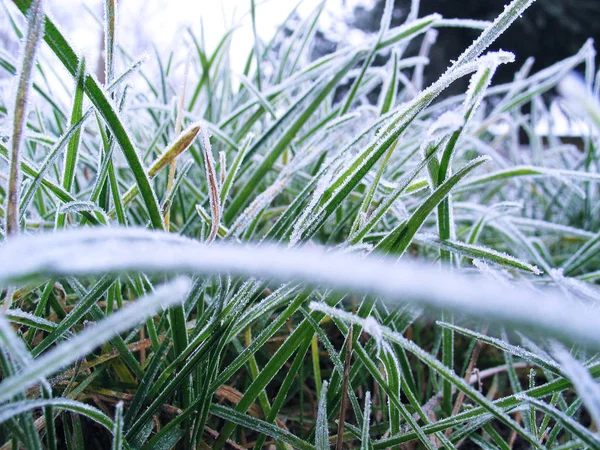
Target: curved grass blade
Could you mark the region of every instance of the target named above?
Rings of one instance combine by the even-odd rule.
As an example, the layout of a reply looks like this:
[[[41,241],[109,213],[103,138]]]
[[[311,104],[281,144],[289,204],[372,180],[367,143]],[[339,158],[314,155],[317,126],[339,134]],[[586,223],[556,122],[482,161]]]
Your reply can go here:
[[[288,444],[295,448],[302,450],[316,450],[313,445],[295,436],[288,431],[282,429],[277,426],[245,414],[239,412],[227,407],[215,404],[211,404],[210,413],[227,421],[273,437],[277,440]]]
[[[442,377],[450,382],[476,402],[483,408],[500,420],[509,427],[517,432],[535,448],[541,449],[542,448],[536,438],[527,431],[522,428],[507,414],[502,410],[440,362],[413,342],[408,340],[399,334],[384,326],[379,325],[379,329],[382,335],[382,337],[396,343],[417,357],[434,370]],[[365,325],[365,320],[355,315],[321,304],[315,302],[311,302],[311,309],[319,311],[353,324],[363,326]]]
[[[315,446],[316,450],[330,450],[327,410],[327,392],[328,384],[326,381],[322,384],[317,414],[317,419],[315,433]]]
[[[475,245],[453,240],[442,240],[434,236],[422,236],[416,238],[421,242],[434,245],[463,257],[474,259],[480,259],[484,261],[504,267],[510,267],[514,268],[538,275],[542,274],[539,268],[526,262],[520,260],[508,254],[500,252],[488,247]]]
[[[396,262],[379,258],[366,258],[350,254],[338,254],[317,249],[304,249],[286,250],[276,246],[204,245],[196,241],[167,234],[140,230],[111,228],[107,229],[84,229],[15,238],[0,248],[0,285],[11,285],[45,277],[77,276],[128,271],[162,274],[166,273],[215,274],[223,273],[270,278],[286,281],[295,280],[347,290],[367,292],[393,299],[399,298],[410,299],[422,305],[472,314],[489,320],[539,329],[598,345],[600,341],[596,331],[600,323],[597,316],[589,313],[585,305],[568,302],[559,292],[549,290],[542,295],[523,286],[513,286],[509,296],[505,284],[475,276],[450,272],[414,261]],[[75,248],[82,257],[71,258]],[[437,283],[429,283],[429,279],[436,279]],[[540,315],[540,304],[545,305]],[[21,255],[34,255],[26,259]]]
[[[74,180],[81,134],[81,128],[79,126],[69,141],[65,155],[62,177],[62,185],[66,192],[71,192]],[[83,119],[83,85],[85,70],[85,60],[83,57],[76,78],[76,84],[75,93],[70,121],[70,127],[74,129],[74,125]],[[58,214],[56,228],[64,228],[65,220],[65,214]]]
[[[114,106],[98,83],[90,74],[86,74],[84,86],[86,94],[106,122],[123,153],[135,178],[154,228],[163,229],[163,222],[159,204],[140,157],[137,152],[132,140],[117,113]],[[59,59],[68,72],[75,77],[81,60],[49,17],[45,17],[45,31],[44,38],[46,42]],[[32,3],[28,0],[12,0],[24,15],[29,9]]]
[[[182,301],[189,288],[189,282],[184,279],[179,279],[158,289],[152,294],[140,300],[134,305],[116,312],[93,327],[88,328],[69,340],[61,344],[37,358],[27,368],[16,374],[3,380],[0,384],[0,401],[4,401],[36,384],[40,378],[47,376],[74,362],[111,338],[137,325],[147,317],[154,315],[162,308]]]
[[[302,112],[286,129],[264,158],[260,165],[253,172],[249,178],[245,183],[241,191],[236,194],[224,215],[224,219],[226,223],[230,222],[238,211],[244,206],[252,193],[266,174],[272,167],[283,152],[290,144],[292,140],[305,123],[310,119],[315,111],[327,97],[331,91],[335,89],[341,80],[351,68],[354,64],[356,60],[356,55],[346,60],[342,66],[336,71],[334,76],[324,85],[324,80],[329,78],[327,75],[318,80],[295,105],[298,105],[313,92],[315,92],[315,98],[304,108]],[[288,118],[286,113],[253,146],[248,152],[247,157],[249,157],[257,148],[263,144],[265,136],[271,133]],[[290,108],[288,112],[294,111],[294,108]]]
[[[530,404],[539,410],[550,416],[562,425],[567,430],[577,437],[590,448],[600,448],[600,438],[572,418],[544,402],[530,397],[525,394],[519,394],[517,397],[521,400]]]
[[[27,14],[28,29],[26,38],[23,44],[22,59],[19,70],[17,88],[12,123],[11,151],[8,182],[8,190],[6,212],[6,232],[7,236],[18,234],[19,230],[19,219],[21,176],[21,157],[24,138],[25,124],[27,116],[28,102],[33,76],[32,72],[36,59],[37,51],[43,36],[43,27],[45,15],[44,10],[44,4],[42,0],[33,0]]]
[[[116,404],[115,410],[115,414],[114,425],[112,431],[113,437],[112,450],[123,450],[123,440],[124,442],[123,429],[124,424],[123,421],[123,403],[122,401]]]
[[[457,184],[473,170],[482,164],[488,161],[488,158],[478,158],[468,164],[451,177],[432,193],[411,216],[409,220],[405,223],[400,225],[390,232],[378,245],[376,249],[381,251],[393,253],[402,256],[425,221],[431,213],[447,196],[455,185]]]
[[[373,166],[402,134],[419,114],[424,109],[442,92],[454,81],[476,70],[487,58],[509,62],[515,59],[513,55],[504,53],[487,55],[483,60],[457,67],[455,70],[449,70],[436,82],[399,111],[395,113],[381,135],[362,152],[357,155],[350,166],[336,177],[323,193],[320,200],[320,208],[303,226],[303,230],[294,241],[300,242],[312,236],[320,226],[339,206],[342,202],[365,176]]]

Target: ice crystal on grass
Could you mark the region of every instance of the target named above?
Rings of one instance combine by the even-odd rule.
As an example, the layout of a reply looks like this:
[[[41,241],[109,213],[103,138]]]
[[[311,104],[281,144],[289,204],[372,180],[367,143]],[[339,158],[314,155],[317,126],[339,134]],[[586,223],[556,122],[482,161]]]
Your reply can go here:
[[[472,263],[479,271],[482,275],[491,279],[499,282],[508,284],[511,278],[509,274],[504,271],[492,269],[487,263],[478,259],[473,259]]]
[[[273,200],[282,192],[293,177],[293,171],[284,170],[272,184],[263,192],[257,196],[247,208],[243,211],[230,228],[230,233],[232,236],[239,237],[241,233],[247,230],[251,223],[266,207],[270,205]]]
[[[133,327],[146,317],[152,316],[159,310],[181,302],[189,290],[190,284],[187,279],[180,278],[157,290],[152,294],[139,302],[112,315],[108,318],[91,327],[85,329],[70,340],[63,343],[44,354],[19,373],[4,379],[0,384],[0,401],[4,401],[32,386],[41,378],[51,375],[60,369],[78,360],[112,337]]]
[[[255,439],[256,449],[273,443],[300,449],[329,448],[329,432],[338,418],[338,446],[373,448],[454,446],[468,438],[480,446],[521,444],[535,448],[599,447],[597,437],[578,411],[583,403],[598,422],[598,310],[599,246],[598,102],[594,97],[600,90],[591,41],[570,58],[534,74],[528,59],[510,83],[490,85],[497,67],[516,58],[506,51],[484,53],[533,0],[513,0],[493,23],[429,15],[419,19],[420,0],[412,0],[405,24],[391,26],[393,0],[386,0],[378,33],[355,46],[344,46],[313,61],[311,57],[323,4],[298,26],[291,15],[270,42],[258,34],[242,76],[231,69],[233,28],[214,46],[188,32],[193,48],[185,64],[193,69],[188,100],[175,90],[185,63],[177,44],[168,58],[156,51],[155,63],[139,72],[141,63],[130,58],[111,18],[105,18],[106,62],[92,72],[50,17],[43,17],[46,48],[57,57],[37,60],[33,114],[26,114],[20,169],[25,178],[19,203],[21,236],[6,238],[0,247],[1,348],[0,429],[4,447],[63,448],[62,430],[68,439],[91,433],[94,420],[112,436],[113,448],[222,448],[239,446],[237,435]],[[423,89],[439,28],[464,27],[484,32],[437,81]],[[9,131],[0,142],[0,199],[8,196]],[[31,0],[17,0],[1,7],[17,36],[24,27],[12,14],[30,9]],[[452,82],[469,77],[464,93],[439,99]],[[18,79],[17,63],[0,51],[0,68]],[[312,370],[306,371],[306,355],[316,334],[326,351],[312,353]],[[15,109],[0,97],[0,121],[14,123]],[[475,371],[487,346],[496,355],[482,372]],[[546,349],[556,339],[574,344],[572,357],[563,347]],[[301,400],[322,383],[320,377],[330,377],[312,402]],[[525,388],[526,371],[534,367],[544,371]],[[54,73],[68,72],[62,87],[54,88]],[[585,80],[564,79],[573,70],[584,70]],[[72,95],[71,80],[77,80],[73,102],[64,102],[63,92]],[[379,55],[392,55],[387,65],[372,64]],[[100,85],[95,74],[106,68],[106,85]],[[480,383],[498,375],[511,383]],[[350,404],[353,414],[345,416],[339,399]],[[105,1],[109,17],[116,11],[114,0]],[[140,72],[133,89],[122,90]],[[349,336],[358,328],[370,337]],[[74,105],[70,121],[64,103]],[[64,165],[58,158],[68,142]],[[176,281],[182,274],[194,277],[192,281]],[[177,172],[174,160],[186,159]],[[553,98],[558,85],[563,97]]]
[[[578,361],[560,344],[554,343],[552,346],[552,352],[555,357],[561,364],[561,370],[573,384],[579,395],[582,399],[594,421],[600,424],[600,387],[597,381],[592,377],[587,369]]]
[[[15,92],[14,107],[12,118],[12,124],[11,151],[8,184],[8,191],[6,209],[6,235],[10,235],[19,233],[20,208],[21,163],[28,110],[28,103],[33,82],[33,68],[35,64],[37,51],[43,36],[44,17],[45,17],[43,0],[34,0],[29,8],[27,38],[23,43],[21,60]]]
[[[310,228],[311,223],[310,219],[323,213],[319,211],[315,213],[315,210],[325,191],[328,187],[333,177],[332,171],[328,171],[321,176],[313,193],[310,202],[306,207],[296,223],[292,232],[288,246],[291,248],[297,246],[301,241],[303,237],[303,233]]]
[[[327,399],[328,383],[326,380],[321,387],[321,395],[320,395],[318,408],[315,437],[315,446],[317,450],[329,450],[330,446],[329,441],[328,425],[327,410]]]
[[[216,238],[221,220],[222,208],[220,197],[220,187],[216,172],[216,165],[209,136],[205,125],[200,127],[200,129],[205,169],[205,178],[208,185],[209,197],[209,201],[211,209],[211,230],[207,242],[212,242]]]
[[[600,305],[600,290],[594,286],[571,277],[564,276],[564,269],[553,269],[550,274],[555,282],[560,286],[576,296],[576,298],[590,302],[596,305]]]
[[[381,352],[383,343],[383,337],[380,326],[376,319],[371,316],[369,316],[365,319],[363,328],[365,332],[372,336],[375,340],[377,347],[378,354]]]
[[[453,111],[449,111],[441,115],[438,120],[435,121],[428,130],[427,137],[428,140],[433,140],[440,136],[452,133],[462,127],[465,123],[465,119],[459,114]]]

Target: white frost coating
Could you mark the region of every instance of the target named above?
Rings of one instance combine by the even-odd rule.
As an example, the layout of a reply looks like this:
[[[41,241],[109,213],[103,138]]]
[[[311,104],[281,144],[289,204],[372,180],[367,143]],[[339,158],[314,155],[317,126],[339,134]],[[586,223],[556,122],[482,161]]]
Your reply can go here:
[[[598,303],[600,305],[600,291],[593,285],[581,281],[571,277],[565,277],[563,269],[554,269],[550,271],[550,275],[555,282],[560,286],[565,288],[577,296],[577,298]]]
[[[255,198],[249,206],[243,211],[230,228],[230,234],[237,237],[248,228],[251,223],[285,188],[297,172],[314,160],[320,153],[319,151],[313,151],[309,149],[296,157],[289,165],[284,167],[276,179],[268,188]]]
[[[373,316],[369,315],[365,320],[363,330],[374,338],[376,343],[377,349],[377,354],[379,355],[381,351],[383,342],[383,337],[380,325],[377,321]]]
[[[14,285],[25,279],[44,277],[76,276],[131,271],[151,273],[187,273],[197,275],[227,273],[233,275],[272,278],[282,281],[296,280],[345,290],[366,292],[388,298],[392,302],[399,299],[421,305],[460,312],[503,323],[534,327],[600,346],[600,317],[595,310],[577,302],[570,302],[557,290],[538,291],[516,285],[511,295],[507,297],[505,286],[482,278],[448,271],[416,261],[365,257],[349,254],[342,255],[317,248],[303,248],[291,250],[272,245],[248,246],[217,244],[211,246],[170,234],[137,229],[103,228],[73,230],[18,237],[6,243],[0,248],[0,285]]]
[[[521,341],[522,346],[529,351],[534,354],[538,357],[545,361],[552,361],[553,358],[543,349],[531,339],[518,331],[514,331],[519,337]],[[502,338],[508,341],[508,337],[504,329],[502,332]]]
[[[112,430],[113,421],[100,410],[87,404],[74,400],[68,399],[60,396],[59,398],[30,400],[15,402],[0,407],[0,424],[4,423],[11,418],[21,414],[32,410],[49,406],[59,409],[74,411],[80,413],[83,411],[87,412],[86,417],[93,419],[110,431]]]
[[[384,10],[381,18],[380,25],[380,29],[378,38],[377,43],[379,43],[385,34],[389,30],[391,23],[394,7],[394,0],[385,0]]]
[[[402,383],[402,374],[399,361],[395,351],[388,342],[382,339],[382,347],[385,353],[386,352],[393,362],[397,377],[399,382]],[[390,379],[390,375],[388,372],[387,375],[388,380]],[[387,373],[387,367],[386,370]]]
[[[473,266],[475,266],[483,276],[491,280],[501,283],[505,284],[506,286],[510,286],[510,278],[509,274],[505,271],[495,270],[491,268],[487,263],[478,259],[473,259],[472,262]]]
[[[84,211],[95,211],[104,212],[96,203],[88,201],[73,201],[61,205],[58,209],[58,213],[62,214],[64,213],[68,213]]]
[[[207,132],[207,124],[203,124],[200,128],[204,158],[205,171],[206,181],[208,185],[209,201],[211,209],[211,232],[207,242],[210,243],[214,241],[218,233],[221,221],[222,207],[220,200],[220,188],[216,172],[216,165],[212,149],[210,142],[210,138]]]
[[[261,316],[273,310],[280,305],[281,301],[286,301],[298,289],[298,285],[286,284],[281,286],[267,297],[244,312],[237,321],[236,326],[232,331],[232,336],[242,332],[244,329]],[[255,282],[253,287],[263,285],[259,282]]]
[[[460,128],[465,125],[465,120],[463,116],[453,111],[448,111],[440,116],[431,126],[428,131],[428,140],[430,141],[440,137],[447,134],[452,133]]]
[[[315,429],[315,444],[316,450],[330,450],[328,427],[327,406],[327,399],[328,383],[326,380],[322,385],[318,407],[316,428]]]
[[[23,340],[19,338],[8,321],[0,314],[0,342],[3,346],[10,353],[10,357],[16,361],[21,369],[23,369],[32,364],[33,360]],[[51,392],[51,388],[44,376],[37,377],[43,386],[46,392]]]
[[[16,335],[9,322],[5,319],[3,315],[0,315],[0,342],[4,348],[8,351],[11,357],[18,362],[19,366],[23,367],[30,363],[32,358],[23,341]]]
[[[190,289],[191,283],[188,278],[177,278],[177,279],[156,289],[153,293],[118,311],[93,326],[86,328],[78,334],[48,351],[33,361],[23,370],[17,374],[4,379],[0,385],[0,402],[6,401],[16,394],[22,392],[38,383],[40,379],[44,378],[73,363],[113,337],[128,330],[137,325],[148,317],[155,315],[160,310],[182,302]]]
[[[592,417],[595,423],[600,423],[600,387],[597,382],[593,379],[588,370],[578,361],[560,344],[552,343],[552,350],[553,356],[561,363],[561,370],[566,377],[570,380]]]
[[[497,70],[498,64],[493,60],[489,60],[482,64],[476,73],[471,77],[465,100],[463,104],[463,113],[470,116],[478,109],[485,95],[487,89],[491,83],[493,76]]]
[[[56,323],[28,312],[23,311],[19,309],[11,309],[6,311],[5,315],[9,320],[14,321],[15,318],[25,320],[39,325],[43,325],[49,328],[56,328],[57,324]]]
[[[253,200],[251,204],[243,211],[230,228],[230,235],[237,237],[246,230],[254,219],[282,192],[293,177],[293,172],[284,169],[279,175],[275,182]]]
[[[584,79],[575,73],[571,73],[564,78],[558,85],[558,91],[574,109],[590,116],[593,120],[597,128],[600,128],[600,102],[596,97],[592,95],[588,88],[586,87]]]
[[[478,333],[469,329],[443,322],[435,322],[440,326],[454,331],[467,336],[472,337],[487,344],[495,347],[513,355],[554,372],[558,373],[560,368],[556,362],[550,358],[542,351],[534,353],[523,348],[517,345],[513,345],[509,343],[505,333],[502,334],[502,339],[500,339]]]
[[[381,149],[385,142],[395,137],[399,137],[412,120],[425,108],[443,91],[453,82],[462,77],[476,71],[481,64],[487,64],[491,61],[498,64],[506,63],[514,61],[514,55],[508,52],[500,51],[488,54],[471,63],[453,67],[449,69],[433,84],[405,106],[390,115],[391,119],[389,124],[381,135],[376,137],[374,141],[362,152],[355,156],[349,168],[338,174],[333,184],[338,187],[331,193],[329,201],[324,205],[323,210],[335,202],[339,202],[338,195],[347,187],[357,173],[364,169],[366,165],[372,162],[375,153]],[[320,215],[316,215],[306,228],[310,229],[320,219]]]
[[[314,210],[321,199],[325,191],[331,182],[333,170],[328,170],[322,175],[317,184],[317,186],[313,194],[310,202],[304,209],[301,215],[295,224],[291,234],[288,246],[290,248],[297,246],[301,240],[305,231],[310,228],[314,221],[309,220],[309,216],[315,217],[319,217],[320,214],[313,214]]]
[[[367,391],[365,395],[363,415],[363,424],[361,434],[361,450],[368,450],[372,448],[371,440],[370,435],[370,427],[371,405],[371,392]]]
[[[506,264],[510,264],[514,267],[518,267],[522,270],[528,271],[536,275],[541,275],[542,271],[537,267],[526,262],[522,261],[507,253],[498,251],[491,248],[480,245],[464,243],[453,239],[443,240],[436,236],[431,234],[427,235],[419,235],[422,242],[448,249],[464,257],[470,258],[479,253],[481,259],[486,257],[491,261],[499,265]]]
[[[506,412],[490,401],[477,390],[472,387],[462,378],[457,375],[454,371],[443,364],[434,356],[400,334],[385,326],[381,326],[382,335],[384,339],[398,344],[407,351],[411,353],[445,378],[451,381],[455,387],[469,396],[477,403],[481,405],[499,419],[513,428],[519,426]],[[350,314],[322,303],[311,302],[310,307],[311,309],[322,312],[332,317],[337,317],[349,323],[365,327],[365,319],[354,314]],[[523,430],[522,434],[527,437],[527,440],[532,443],[538,440],[527,431]]]
[[[227,175],[224,183],[221,187],[221,203],[224,204],[228,199],[229,195],[229,191],[234,180],[236,180],[238,172],[243,161],[250,147],[251,143],[254,139],[254,133],[249,132],[246,136],[239,150]]]
[[[453,19],[443,19],[439,21],[436,25],[436,27],[467,28],[480,30],[484,30],[491,25],[491,21],[467,19],[455,18]]]
[[[472,61],[482,53],[493,43],[495,39],[505,31],[535,0],[514,0],[510,4],[505,6],[503,13],[499,15],[489,27],[485,29],[481,35],[474,41],[472,45],[463,52],[455,64],[460,65],[468,63]]]
[[[524,392],[520,392],[513,397],[524,407],[524,402],[528,403],[536,409],[550,416],[567,429],[574,435],[578,437],[577,448],[595,449],[600,447],[600,438],[598,434],[592,432],[568,415],[547,403],[529,396]]]
[[[357,111],[353,111],[346,114],[336,118],[332,120],[325,126],[325,130],[328,131],[333,129],[341,125],[359,118],[361,117],[361,113]]]

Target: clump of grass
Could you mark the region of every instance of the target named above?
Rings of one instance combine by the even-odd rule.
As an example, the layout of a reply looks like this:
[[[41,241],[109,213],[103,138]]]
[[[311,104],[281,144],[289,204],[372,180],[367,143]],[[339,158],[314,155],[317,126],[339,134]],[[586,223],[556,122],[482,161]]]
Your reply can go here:
[[[230,69],[230,32],[211,53],[192,35],[193,52],[148,62],[131,58],[116,39],[116,2],[107,0],[104,32],[106,52],[105,83],[101,85],[38,1],[16,0],[5,6],[16,36],[28,35],[19,61],[0,51],[0,67],[15,77],[18,105],[0,105],[1,119],[15,124],[8,136],[1,136],[3,243],[0,249],[0,281],[4,310],[0,316],[0,444],[5,448],[51,449],[348,448],[600,448],[598,376],[600,247],[598,197],[599,81],[591,42],[570,58],[533,75],[528,61],[507,85],[492,84],[498,65],[514,63],[514,54],[487,51],[496,38],[529,7],[533,0],[513,0],[492,24],[419,15],[417,0],[404,25],[390,29],[392,0],[387,2],[379,33],[360,47],[344,47],[313,62],[308,58],[321,7],[298,26],[291,40],[280,30],[270,42],[258,42],[254,1],[251,5],[255,42],[241,77]],[[420,88],[435,30],[453,25],[482,29],[480,36],[432,86]],[[538,130],[557,106],[584,131],[573,140]],[[49,85],[44,74],[50,70],[71,74],[73,88]],[[451,83],[468,76],[471,85],[463,95],[439,98]],[[174,75],[179,58],[190,66],[185,90]],[[41,38],[54,59],[34,57]],[[419,57],[406,54],[409,43],[424,40]],[[379,53],[391,56],[383,68],[371,64]],[[546,95],[558,86],[561,97]],[[582,68],[585,78],[569,75]],[[63,107],[65,94],[74,100]]]

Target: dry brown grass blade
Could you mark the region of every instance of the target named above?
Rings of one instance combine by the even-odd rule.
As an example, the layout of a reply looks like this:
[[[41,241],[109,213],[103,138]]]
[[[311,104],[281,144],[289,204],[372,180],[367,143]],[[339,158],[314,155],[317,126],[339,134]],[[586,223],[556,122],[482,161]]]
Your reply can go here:
[[[178,105],[174,134],[176,137],[181,132],[183,117],[185,96],[191,57],[191,53],[188,53],[185,64],[184,78]],[[168,197],[173,187],[177,164],[177,157],[172,159],[169,165],[168,179],[165,197]],[[168,232],[170,223],[170,208],[168,205],[164,213],[165,227]]]
[[[215,160],[213,154],[209,136],[206,130],[206,127],[202,127],[201,130],[202,143],[206,177],[208,187],[210,207],[211,207],[211,231],[207,243],[213,242],[219,231],[222,213],[220,199],[220,185],[217,177]]]
[[[12,127],[11,152],[8,183],[6,214],[6,236],[16,235],[19,231],[19,212],[21,177],[21,153],[24,139],[29,97],[33,80],[33,70],[36,60],[36,53],[43,35],[44,15],[43,0],[34,0],[31,5],[28,16],[28,26],[27,37],[23,44],[22,59],[17,82]],[[10,302],[11,294],[6,303]]]
[[[200,130],[200,123],[194,123],[181,133],[172,144],[169,145],[165,150],[152,164],[148,170],[148,177],[151,179],[155,177],[162,169],[168,165],[180,155],[189,148],[196,138]],[[134,184],[123,196],[122,203],[124,207],[129,204],[136,196],[139,192],[138,186]],[[110,214],[111,218],[117,215],[113,209]]]

